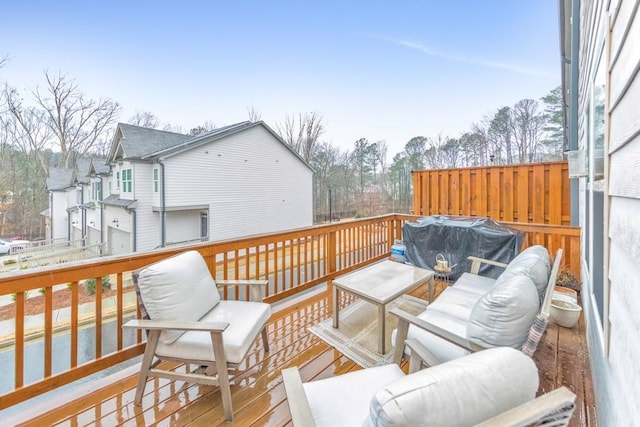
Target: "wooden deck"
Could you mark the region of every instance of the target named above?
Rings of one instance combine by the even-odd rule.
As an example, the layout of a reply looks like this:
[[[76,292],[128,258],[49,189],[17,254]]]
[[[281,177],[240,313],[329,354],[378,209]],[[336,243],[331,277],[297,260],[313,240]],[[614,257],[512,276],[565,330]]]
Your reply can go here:
[[[274,309],[268,328],[271,351],[265,354],[258,339],[247,360],[248,374],[237,384],[232,386],[235,426],[276,426],[291,425],[290,415],[280,372],[283,368],[298,365],[304,381],[337,375],[362,368],[307,331],[307,327],[329,317],[332,311],[330,293],[325,291]],[[133,405],[137,375],[130,369],[118,375],[91,384],[91,390],[76,398],[63,396],[51,400],[46,407],[40,407],[7,421],[11,424],[40,426],[45,425],[77,426],[94,425],[112,426],[121,425],[224,426],[232,425],[224,421],[220,395],[216,388],[160,379],[151,380],[147,385],[141,408]],[[583,325],[570,330],[551,324],[535,356],[541,375],[541,392],[545,392],[564,384],[577,394],[577,407],[571,426],[597,426],[594,398]],[[426,285],[412,294],[422,297],[426,296]]]

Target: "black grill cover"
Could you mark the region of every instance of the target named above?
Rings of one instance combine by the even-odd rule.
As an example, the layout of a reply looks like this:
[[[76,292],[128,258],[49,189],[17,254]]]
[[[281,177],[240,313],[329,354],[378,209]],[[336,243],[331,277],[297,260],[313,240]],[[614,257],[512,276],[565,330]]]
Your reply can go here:
[[[406,249],[405,255],[408,262],[420,267],[432,270],[436,263],[436,256],[441,253],[453,269],[448,279],[455,280],[465,272],[470,272],[471,262],[466,257],[474,256],[506,263],[510,262],[519,252],[524,239],[523,232],[499,223],[487,217],[475,217],[435,215],[419,219],[415,222],[407,222],[403,227],[403,238]],[[499,267],[483,264],[480,270],[480,274],[487,277],[497,278],[503,270]]]

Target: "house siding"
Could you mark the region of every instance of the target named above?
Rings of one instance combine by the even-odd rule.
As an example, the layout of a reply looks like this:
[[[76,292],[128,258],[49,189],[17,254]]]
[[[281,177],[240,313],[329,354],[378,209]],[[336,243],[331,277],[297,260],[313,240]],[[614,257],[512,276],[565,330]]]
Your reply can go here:
[[[200,210],[194,210],[192,211],[188,211],[168,212],[166,217],[167,223],[167,244],[194,240],[200,238],[200,223],[201,217]]]
[[[635,396],[640,395],[640,371],[637,366],[637,358],[640,354],[640,312],[637,308],[640,295],[640,198],[640,116],[637,109],[640,104],[640,21],[638,1],[625,0],[617,2],[581,2],[579,111],[580,117],[579,147],[587,148],[587,119],[595,65],[603,40],[608,37],[603,56],[609,68],[606,89],[605,161],[608,165],[608,176],[605,168],[605,252],[610,251],[605,258],[605,309],[605,323],[601,324],[596,308],[596,303],[591,291],[594,287],[586,260],[583,264],[583,301],[598,413],[598,423],[602,425],[628,425],[631,421],[640,417],[640,407]],[[581,179],[580,218],[584,233],[594,233],[587,228],[584,191],[587,187],[586,179]],[[611,33],[607,34],[606,21],[609,21]]]
[[[52,191],[52,205],[50,208],[50,213],[52,220],[52,226],[51,235],[52,239],[68,239],[68,232],[69,234],[67,219],[67,211],[68,191]]]
[[[165,162],[165,182],[167,207],[193,206],[205,203],[209,206],[209,232],[210,240],[226,239],[255,234],[274,232],[312,225],[312,171],[284,145],[262,126],[256,126],[244,131],[167,158]]]
[[[139,252],[151,250],[161,245],[161,231],[160,216],[158,212],[153,212],[152,208],[153,198],[152,188],[153,184],[152,175],[152,164],[148,163],[137,162],[131,165],[133,172],[133,200],[136,200],[135,208],[136,214],[136,251]]]

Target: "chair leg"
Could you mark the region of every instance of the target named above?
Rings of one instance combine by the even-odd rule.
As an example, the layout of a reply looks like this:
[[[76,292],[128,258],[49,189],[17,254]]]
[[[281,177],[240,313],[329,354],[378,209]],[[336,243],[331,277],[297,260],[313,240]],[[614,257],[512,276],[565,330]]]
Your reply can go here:
[[[135,397],[134,404],[140,406],[148,376],[148,374],[152,364],[159,338],[161,330],[149,330],[147,340],[145,351],[141,364],[141,369]]]
[[[230,422],[233,421],[233,412],[231,394],[226,357],[224,351],[223,341],[221,332],[211,332],[215,362],[217,367],[218,379],[223,405],[225,417],[225,420]]]
[[[262,330],[262,334],[261,332],[262,337],[264,350],[265,352],[269,352],[269,346],[266,328],[266,325]]]
[[[395,343],[395,348],[393,360],[393,363],[400,365],[401,363],[404,351],[405,343],[408,333],[409,323],[400,318],[397,327],[397,331]]]

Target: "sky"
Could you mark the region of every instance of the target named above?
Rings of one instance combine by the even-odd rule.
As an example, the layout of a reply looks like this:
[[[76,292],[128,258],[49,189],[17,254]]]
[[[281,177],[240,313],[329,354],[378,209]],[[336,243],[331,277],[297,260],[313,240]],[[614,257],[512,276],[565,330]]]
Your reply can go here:
[[[371,142],[386,140],[390,157],[402,150],[411,137],[459,136],[485,116],[525,98],[539,99],[560,84],[560,66],[557,0],[512,0],[334,1],[116,1],[20,1],[0,0],[3,18],[0,24],[0,58],[8,56],[8,64],[0,70],[0,82],[4,81],[20,90],[28,100],[31,89],[44,86],[44,70],[68,75],[86,95],[93,98],[108,97],[122,105],[119,121],[126,122],[139,110],[154,113],[162,124],[180,125],[185,131],[209,121],[220,127],[248,119],[248,108],[254,108],[272,129],[288,115],[314,111],[324,118],[327,132],[320,139],[344,150],[352,149],[357,138],[366,138]]]

